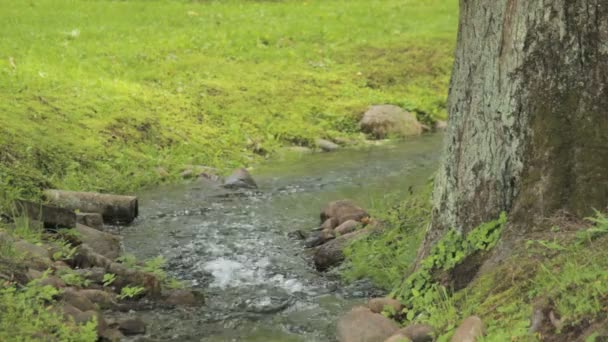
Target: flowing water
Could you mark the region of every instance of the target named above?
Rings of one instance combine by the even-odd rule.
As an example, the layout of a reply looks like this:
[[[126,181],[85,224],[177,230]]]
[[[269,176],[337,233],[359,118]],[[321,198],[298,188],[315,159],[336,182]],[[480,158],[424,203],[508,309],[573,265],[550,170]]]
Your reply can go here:
[[[141,215],[135,225],[123,229],[125,250],[142,259],[162,255],[166,258],[169,274],[202,289],[206,297],[205,307],[193,309],[154,310],[143,314],[148,324],[150,337],[162,340],[191,341],[334,341],[336,318],[353,306],[380,293],[364,281],[347,285],[341,283],[337,275],[317,273],[301,241],[289,238],[288,233],[299,229],[308,230],[319,225],[319,210],[329,201],[348,198],[373,211],[388,195],[405,197],[409,188],[421,186],[427,181],[437,167],[442,137],[438,135],[429,135],[410,141],[365,149],[285,157],[269,162],[252,172],[260,188],[255,193],[236,193],[212,186],[201,181],[178,186],[163,187],[140,194]]]

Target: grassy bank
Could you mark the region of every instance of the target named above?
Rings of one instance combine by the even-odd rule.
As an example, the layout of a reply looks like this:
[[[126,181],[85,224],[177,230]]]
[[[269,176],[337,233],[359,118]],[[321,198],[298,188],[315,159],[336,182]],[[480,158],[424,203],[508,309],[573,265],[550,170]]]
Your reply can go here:
[[[181,166],[189,164],[213,166],[223,169],[250,164],[283,145],[310,145],[315,138],[359,137],[356,122],[369,104],[394,103],[417,112],[423,121],[446,116],[444,105],[457,23],[457,0],[308,1],[103,1],[47,0],[33,2],[0,0],[0,28],[3,33],[0,39],[0,191],[4,201],[16,197],[36,197],[40,189],[51,186],[72,189],[126,192],[162,181],[155,168],[162,167],[169,171],[168,180],[177,180]]]
[[[481,317],[488,331],[483,341],[601,341],[608,333],[608,280],[606,270],[608,266],[608,255],[605,247],[608,242],[608,217],[601,213],[584,221],[558,217],[552,218],[552,228],[546,233],[531,233],[527,239],[508,242],[511,247],[501,246],[501,233],[506,226],[505,217],[481,225],[464,237],[452,231],[439,241],[415,273],[410,273],[420,240],[430,219],[429,192],[422,192],[404,201],[381,216],[387,223],[385,231],[354,242],[346,251],[347,262],[344,274],[347,279],[370,278],[378,285],[392,291],[391,295],[399,299],[407,307],[395,317],[406,326],[413,323],[429,324],[437,329],[438,341],[448,341],[462,320],[472,315]],[[476,277],[474,264],[479,256],[488,256],[494,248],[500,248],[509,255],[491,267],[485,267]],[[445,284],[447,274],[458,274],[467,284],[456,285],[459,278]]]

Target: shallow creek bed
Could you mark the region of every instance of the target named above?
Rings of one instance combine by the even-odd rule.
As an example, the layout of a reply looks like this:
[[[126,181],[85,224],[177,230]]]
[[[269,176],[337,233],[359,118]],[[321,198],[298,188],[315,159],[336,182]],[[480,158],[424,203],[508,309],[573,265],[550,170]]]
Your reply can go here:
[[[167,260],[168,272],[173,276],[205,292],[206,306],[196,309],[186,308],[141,312],[148,327],[148,337],[163,340],[196,341],[331,341],[335,339],[335,323],[341,314],[372,296],[382,294],[364,281],[348,285],[340,282],[336,272],[320,273],[315,270],[302,242],[290,237],[290,232],[319,227],[319,210],[328,202],[348,197],[370,211],[387,194],[398,195],[425,183],[437,167],[442,139],[440,135],[430,135],[404,142],[358,150],[346,150],[330,153],[291,155],[287,158],[272,161],[251,172],[260,188],[256,191],[236,192],[212,186],[202,180],[178,186],[157,188],[140,194],[140,218],[132,225],[122,229],[126,251],[140,258],[150,258],[162,254]]]

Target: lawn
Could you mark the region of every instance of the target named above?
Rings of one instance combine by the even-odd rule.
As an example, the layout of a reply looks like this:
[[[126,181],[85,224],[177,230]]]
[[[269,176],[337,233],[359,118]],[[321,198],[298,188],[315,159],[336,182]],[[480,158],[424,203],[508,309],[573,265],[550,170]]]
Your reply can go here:
[[[415,112],[426,123],[446,116],[445,103],[457,26],[457,0],[176,1],[45,0],[29,1],[0,1],[0,151],[0,191],[4,205],[14,197],[36,198],[41,188],[52,187],[85,190],[128,192],[163,181],[155,169],[163,166],[170,174],[164,181],[176,181],[183,166],[189,164],[213,166],[224,170],[238,166],[250,166],[283,145],[311,145],[315,138],[360,138],[356,121],[369,104],[393,103]]]

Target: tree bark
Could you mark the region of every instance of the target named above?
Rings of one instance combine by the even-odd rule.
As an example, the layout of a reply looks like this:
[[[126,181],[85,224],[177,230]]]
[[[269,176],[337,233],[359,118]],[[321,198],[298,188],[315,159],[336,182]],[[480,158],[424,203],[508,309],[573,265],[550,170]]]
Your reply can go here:
[[[608,200],[608,0],[461,0],[459,33],[448,103],[450,122],[446,138],[444,161],[435,182],[433,219],[419,256],[423,257],[434,243],[451,227],[465,233],[480,223],[497,218],[501,211],[510,212],[511,229],[518,234],[523,234],[542,219],[562,210],[582,218],[594,209],[606,209]]]

